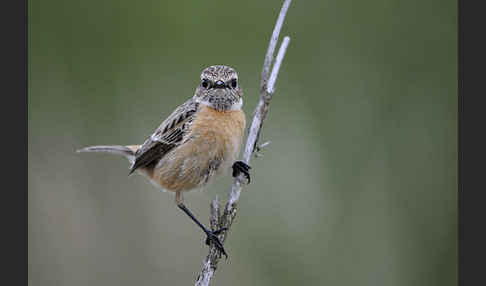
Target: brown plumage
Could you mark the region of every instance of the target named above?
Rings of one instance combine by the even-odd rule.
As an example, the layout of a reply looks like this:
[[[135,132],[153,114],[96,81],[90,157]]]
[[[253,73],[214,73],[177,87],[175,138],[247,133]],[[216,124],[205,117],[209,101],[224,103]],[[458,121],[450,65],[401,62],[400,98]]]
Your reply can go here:
[[[226,255],[223,247],[217,236],[222,230],[213,233],[206,229],[192,214],[184,205],[182,193],[203,187],[214,179],[218,175],[233,167],[233,175],[237,176],[239,172],[243,172],[249,181],[248,166],[241,161],[235,162],[240,150],[245,124],[245,116],[242,110],[242,91],[238,84],[238,78],[235,70],[226,66],[212,66],[205,69],[201,74],[201,83],[196,89],[195,95],[177,108],[173,112],[142,145],[117,146],[94,146],[83,148],[77,152],[106,152],[125,156],[131,164],[129,174],[137,171],[145,176],[155,185],[164,190],[176,193],[176,204],[201,227],[208,237],[207,242],[213,241],[220,250]]]

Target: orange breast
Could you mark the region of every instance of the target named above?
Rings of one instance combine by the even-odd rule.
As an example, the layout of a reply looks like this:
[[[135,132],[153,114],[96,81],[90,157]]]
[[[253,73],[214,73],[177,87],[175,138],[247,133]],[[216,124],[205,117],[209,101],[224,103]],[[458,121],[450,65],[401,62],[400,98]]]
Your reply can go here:
[[[245,116],[242,110],[226,111],[218,111],[203,105],[192,126],[192,132],[199,134],[204,137],[205,136],[211,137],[212,136],[216,136],[218,141],[226,146],[234,145],[235,141],[241,141],[245,126]]]
[[[218,111],[203,105],[196,115],[189,134],[190,139],[164,156],[155,167],[152,180],[165,189],[171,191],[185,191],[201,187],[210,181],[215,176],[230,168],[231,164],[235,161],[239,152],[245,126],[245,116],[242,110],[228,111]]]

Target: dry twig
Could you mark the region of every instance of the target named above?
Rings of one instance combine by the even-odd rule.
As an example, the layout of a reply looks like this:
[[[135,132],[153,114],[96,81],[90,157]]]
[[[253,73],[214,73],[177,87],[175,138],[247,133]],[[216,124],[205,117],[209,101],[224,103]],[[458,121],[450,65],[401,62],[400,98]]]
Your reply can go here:
[[[268,110],[269,104],[275,90],[274,86],[276,81],[281,63],[283,59],[290,40],[288,36],[284,37],[273,66],[271,70],[274,53],[282,26],[291,0],[285,0],[282,7],[271,37],[265,58],[261,75],[260,92],[260,97],[253,117],[244,151],[242,160],[248,165],[254,151],[258,149],[257,144],[262,126]],[[219,237],[222,243],[224,243],[237,212],[237,205],[241,191],[241,184],[239,178],[235,178],[230,191],[228,201],[226,204],[222,215],[220,217],[219,202],[218,196],[211,204],[211,210],[210,225],[213,230],[224,228],[228,228]],[[209,253],[203,263],[202,269],[195,283],[196,286],[208,286],[213,276],[221,257],[218,250],[211,243]]]

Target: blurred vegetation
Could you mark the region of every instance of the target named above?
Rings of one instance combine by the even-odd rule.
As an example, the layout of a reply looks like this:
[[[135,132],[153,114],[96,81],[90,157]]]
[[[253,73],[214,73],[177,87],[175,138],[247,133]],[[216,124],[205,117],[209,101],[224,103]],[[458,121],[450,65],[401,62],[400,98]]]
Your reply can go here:
[[[253,161],[253,183],[242,191],[238,217],[225,246],[231,256],[220,264],[213,285],[443,285],[456,285],[457,232],[456,41],[456,1],[387,0],[355,1],[346,0],[308,1],[293,0],[282,33],[292,39],[276,85],[277,89],[260,141],[272,140],[263,157]],[[208,65],[225,64],[237,69],[245,94],[245,111],[249,120],[257,103],[260,72],[267,44],[282,1],[187,1],[34,0],[29,2],[29,174],[28,272],[30,285],[191,285],[207,252],[202,232],[175,206],[172,194],[159,192],[141,176],[127,177],[128,165],[124,159],[108,155],[76,154],[75,149],[92,144],[140,144],[176,106],[192,96],[201,70]],[[232,180],[227,175],[205,191],[187,195],[186,202],[207,225],[210,201],[217,194],[224,198]]]

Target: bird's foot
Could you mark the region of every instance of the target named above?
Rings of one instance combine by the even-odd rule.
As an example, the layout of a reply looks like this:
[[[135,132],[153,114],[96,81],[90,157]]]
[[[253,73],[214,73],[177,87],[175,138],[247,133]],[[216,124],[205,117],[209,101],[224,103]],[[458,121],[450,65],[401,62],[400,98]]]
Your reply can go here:
[[[228,229],[226,228],[221,228],[221,229],[214,231],[206,231],[207,238],[206,239],[205,244],[209,246],[211,242],[213,242],[215,246],[225,257],[227,259],[228,256],[227,253],[226,253],[222,243],[218,237],[218,236],[222,231],[226,231]]]
[[[247,180],[247,184],[249,184],[251,180],[250,178],[249,169],[251,169],[251,167],[242,161],[237,161],[232,165],[233,173],[233,177],[237,177],[242,173],[245,177]]]

